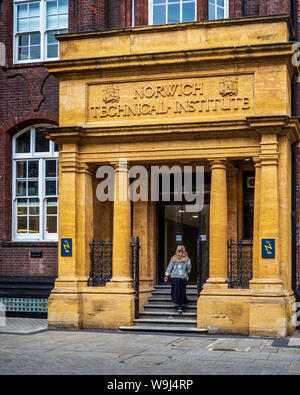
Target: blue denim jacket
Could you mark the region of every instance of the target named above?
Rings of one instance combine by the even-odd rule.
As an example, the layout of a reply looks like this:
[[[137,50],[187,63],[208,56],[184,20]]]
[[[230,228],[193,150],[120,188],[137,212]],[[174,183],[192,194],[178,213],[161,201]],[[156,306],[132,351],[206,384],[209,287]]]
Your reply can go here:
[[[180,261],[175,257],[173,257],[170,261],[165,273],[165,276],[173,278],[179,278],[189,280],[189,276],[188,275],[191,271],[191,262],[190,258],[186,257],[185,261]]]

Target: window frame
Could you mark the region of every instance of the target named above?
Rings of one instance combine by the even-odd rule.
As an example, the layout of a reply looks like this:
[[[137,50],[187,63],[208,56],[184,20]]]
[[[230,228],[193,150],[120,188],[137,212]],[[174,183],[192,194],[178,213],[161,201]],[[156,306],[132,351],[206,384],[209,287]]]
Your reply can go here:
[[[12,142],[12,241],[21,241],[25,242],[32,241],[42,242],[49,241],[58,241],[58,232],[59,206],[58,193],[59,171],[58,159],[59,157],[59,152],[55,150],[55,144],[53,141],[49,141],[49,152],[35,152],[35,130],[39,128],[46,128],[51,126],[43,124],[38,124],[22,130],[15,135],[14,136]],[[38,196],[32,196],[33,199],[38,198],[39,200],[39,233],[17,233],[18,219],[18,200],[23,198],[17,195],[16,187],[17,181],[17,163],[21,161],[35,161],[35,160],[39,162],[38,187]],[[45,183],[46,177],[46,160],[56,160],[57,178],[57,194],[52,196],[47,196]],[[47,199],[56,198],[57,200],[57,233],[47,233]],[[30,153],[16,153],[16,144],[17,138],[28,131],[30,130]],[[23,199],[28,199],[32,198],[27,196]]]
[[[224,0],[224,18],[221,19],[228,19],[229,17],[229,0]],[[215,1],[213,0],[208,0],[208,20],[218,20],[217,18],[213,19],[209,19],[209,2],[211,1]],[[223,7],[218,6],[216,2],[215,7],[215,11],[217,7],[222,8],[223,8]]]
[[[149,25],[155,26],[157,26],[153,24],[153,11],[154,7],[153,0],[148,0],[148,11],[149,9],[148,15],[148,19]],[[190,22],[194,22],[197,21],[197,4],[198,0],[191,0],[191,2],[194,1],[195,5],[195,17],[194,21],[190,21]],[[178,0],[176,1],[180,2],[180,22],[178,23],[189,23],[187,22],[182,22],[182,0]],[[168,13],[168,8],[166,3],[166,22],[165,24],[170,24],[168,23],[167,23]],[[161,0],[164,1],[168,1],[166,0]]]
[[[58,56],[47,58],[47,33],[53,31],[68,31],[69,27],[69,18],[68,21],[68,26],[65,28],[57,28],[47,29],[46,20],[46,4],[48,0],[13,0],[13,60],[14,64],[21,64],[36,63],[46,61],[52,61],[59,60],[59,41],[58,44]],[[39,27],[39,31],[18,32],[17,25],[18,20],[17,15],[17,9],[18,5],[24,4],[28,4],[31,3],[39,3],[40,5]],[[40,58],[38,59],[18,60],[18,51],[19,47],[18,43],[18,39],[21,34],[26,34],[40,32]],[[69,17],[69,7],[68,9],[68,19]]]

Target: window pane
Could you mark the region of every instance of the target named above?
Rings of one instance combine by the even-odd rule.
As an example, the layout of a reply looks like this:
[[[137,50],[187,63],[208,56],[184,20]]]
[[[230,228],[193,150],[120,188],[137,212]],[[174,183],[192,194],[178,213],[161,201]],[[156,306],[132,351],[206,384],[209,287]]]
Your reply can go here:
[[[40,33],[32,33],[34,34],[30,34],[30,45],[40,45]]]
[[[214,20],[215,18],[215,6],[211,4],[209,4],[209,18],[210,20]]]
[[[19,201],[17,203],[17,214],[20,215],[27,215],[27,200],[25,199],[19,199]]]
[[[18,19],[17,24],[17,31],[19,32],[23,32],[28,31],[28,19]]]
[[[19,48],[18,55],[18,60],[28,60],[29,58],[29,47],[21,47],[23,48]]]
[[[180,4],[170,4],[168,7],[168,23],[179,23],[180,21]]]
[[[37,203],[30,203],[29,208],[29,215],[39,215],[39,204]]]
[[[48,45],[47,48],[47,58],[57,58],[58,56],[58,44],[56,45]]]
[[[64,13],[68,13],[68,0],[59,0],[59,6],[58,4],[59,9],[59,13],[61,14]]]
[[[21,4],[23,5],[18,5],[17,8],[17,18],[27,18],[28,14],[28,9],[27,4]]]
[[[68,16],[67,14],[65,15],[59,15],[59,22],[58,27],[61,28],[67,28],[68,26]]]
[[[24,133],[16,139],[16,153],[30,153],[30,138],[31,132],[29,129],[28,131]]]
[[[28,196],[38,196],[38,181],[29,181],[28,184]]]
[[[39,233],[39,216],[30,216],[29,219],[29,233]]]
[[[16,167],[17,165],[16,177],[19,178],[26,178],[26,162],[24,161],[19,161],[21,162],[17,162]]]
[[[59,33],[60,32],[56,30],[56,31],[47,32],[47,43],[50,44],[57,44],[58,42],[55,37],[55,35]]]
[[[39,176],[39,171],[38,166],[39,168],[39,162],[37,161],[28,161],[28,178],[38,178]]]
[[[40,19],[38,18],[30,18],[29,21],[29,30],[32,31],[36,31],[40,29]]]
[[[183,4],[182,17],[182,22],[196,21],[195,20],[195,4],[193,3],[185,3]]]
[[[219,7],[217,7],[217,19],[224,19],[224,9]]]
[[[27,195],[26,190],[26,181],[17,181],[16,186],[16,195],[19,196],[25,196]]]
[[[165,24],[166,22],[166,8],[163,4],[162,6],[157,6],[153,7],[153,23],[154,25],[161,24]]]
[[[57,1],[47,1],[46,6],[46,14],[49,15],[57,14],[58,10],[57,9]]]
[[[55,216],[47,216],[47,233],[57,233],[57,217]]]
[[[27,216],[19,216],[17,219],[17,232],[20,233],[27,233]]]
[[[49,140],[47,140],[42,132],[38,129],[36,129],[35,138],[35,152],[49,152]]]
[[[47,160],[46,163],[46,177],[56,177],[56,169],[57,161],[55,160]]]
[[[40,59],[40,46],[33,46],[31,47],[30,48],[30,60]]]
[[[55,196],[57,194],[56,189],[56,180],[46,180],[46,195],[49,196]]]
[[[57,199],[47,199],[47,215],[57,215]]]
[[[18,43],[19,47],[28,46],[29,44],[29,34],[23,34],[18,36]]]
[[[224,7],[224,0],[217,0],[217,4],[222,7]]]
[[[54,151],[56,152],[60,151],[59,150],[58,144],[54,144]]]
[[[29,4],[29,15],[30,17],[39,16],[40,5],[39,2],[34,2]]]
[[[47,16],[46,20],[47,28],[48,29],[58,28],[58,16],[56,15],[54,16]]]

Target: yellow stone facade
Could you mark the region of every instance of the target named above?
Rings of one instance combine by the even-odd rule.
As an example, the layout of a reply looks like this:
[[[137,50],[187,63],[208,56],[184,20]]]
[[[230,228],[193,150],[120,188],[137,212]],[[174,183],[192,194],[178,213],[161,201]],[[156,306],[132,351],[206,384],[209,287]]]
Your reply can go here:
[[[210,250],[209,277],[199,297],[197,307],[197,327],[208,327],[210,333],[231,333],[282,337],[294,332],[293,317],[294,297],[291,286],[291,144],[299,139],[299,123],[291,114],[291,79],[295,71],[291,63],[293,53],[289,40],[291,25],[287,16],[203,22],[64,35],[60,38],[61,61],[45,64],[60,81],[60,127],[47,132],[48,137],[58,143],[60,148],[60,193],[59,236],[73,239],[73,257],[59,257],[59,275],[49,301],[49,326],[76,328],[117,328],[121,325],[132,325],[134,317],[134,290],[130,272],[130,232],[141,238],[141,280],[140,309],[148,298],[157,280],[157,222],[155,202],[137,202],[133,204],[133,225],[129,200],[101,203],[96,200],[96,168],[106,163],[115,167],[116,177],[122,177],[123,170],[118,165],[119,158],[127,158],[129,165],[203,165],[211,172],[210,211]],[[242,221],[241,172],[244,165],[255,170],[255,186],[253,248],[253,278],[248,289],[229,289],[227,282],[227,239],[241,237]],[[113,279],[104,287],[87,287],[90,268],[89,245],[93,239],[113,238]],[[261,259],[261,242],[263,238],[275,238],[276,259]]]

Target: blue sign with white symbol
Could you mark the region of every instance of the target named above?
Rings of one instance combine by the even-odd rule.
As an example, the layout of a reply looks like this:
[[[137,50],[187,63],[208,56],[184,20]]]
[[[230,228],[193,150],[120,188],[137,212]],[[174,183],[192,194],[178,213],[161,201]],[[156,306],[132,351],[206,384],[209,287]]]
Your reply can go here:
[[[181,234],[177,234],[176,237],[176,242],[182,242],[182,235]]]
[[[70,238],[65,238],[61,239],[61,256],[67,257],[68,256],[72,256],[72,239]]]
[[[275,239],[262,239],[262,258],[275,258]]]

